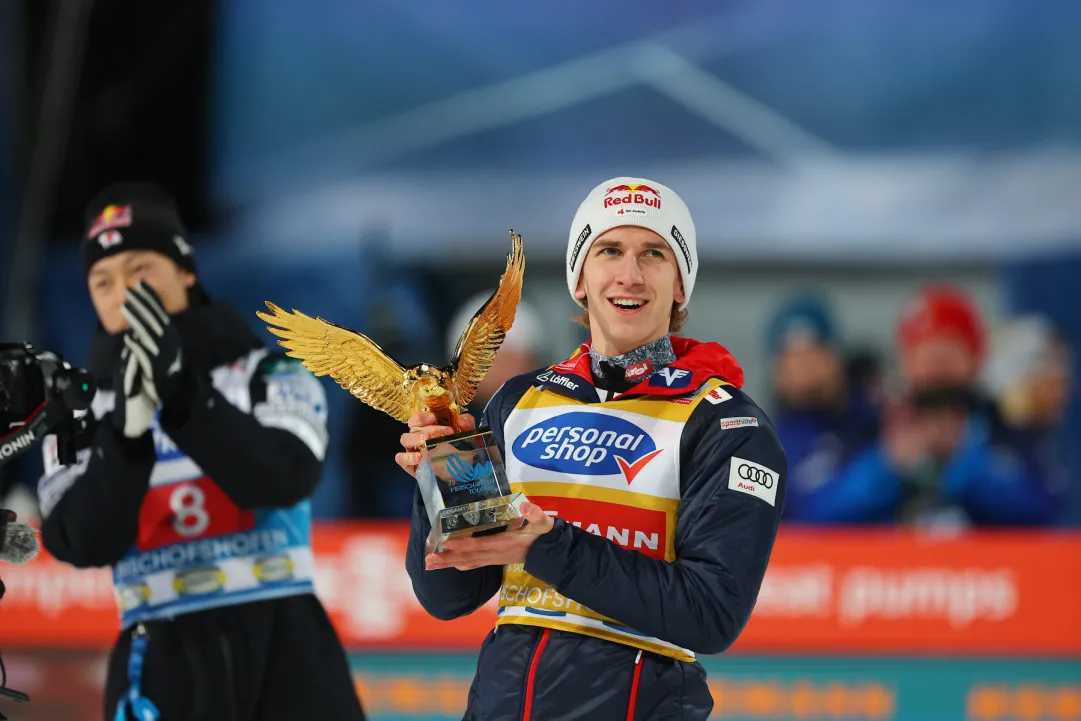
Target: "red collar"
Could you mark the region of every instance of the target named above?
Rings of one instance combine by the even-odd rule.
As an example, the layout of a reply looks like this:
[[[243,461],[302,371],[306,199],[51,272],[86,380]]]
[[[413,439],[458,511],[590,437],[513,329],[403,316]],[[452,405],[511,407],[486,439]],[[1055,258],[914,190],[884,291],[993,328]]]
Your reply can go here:
[[[704,343],[688,338],[671,335],[671,342],[677,358],[672,364],[651,374],[625,392],[621,396],[636,394],[661,395],[682,395],[698,388],[710,378],[720,378],[740,389],[744,381],[744,373],[737,360],[726,348],[715,342]],[[593,386],[589,349],[592,341],[586,341],[570,357],[552,367],[554,372],[577,377]]]

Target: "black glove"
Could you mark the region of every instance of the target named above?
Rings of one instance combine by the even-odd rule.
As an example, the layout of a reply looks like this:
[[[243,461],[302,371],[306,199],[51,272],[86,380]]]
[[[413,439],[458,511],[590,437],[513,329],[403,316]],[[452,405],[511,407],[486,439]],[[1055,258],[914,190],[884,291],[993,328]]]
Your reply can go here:
[[[127,299],[121,309],[131,328],[131,333],[125,336],[125,342],[132,355],[138,360],[147,394],[160,405],[168,404],[182,387],[184,366],[179,332],[168,316],[155,292],[143,281],[136,288],[127,290]]]
[[[147,433],[155,417],[157,405],[148,393],[138,358],[126,346],[121,353],[121,363],[114,377],[115,404],[111,414],[114,426],[127,438],[137,438]],[[124,339],[128,343],[128,335]]]

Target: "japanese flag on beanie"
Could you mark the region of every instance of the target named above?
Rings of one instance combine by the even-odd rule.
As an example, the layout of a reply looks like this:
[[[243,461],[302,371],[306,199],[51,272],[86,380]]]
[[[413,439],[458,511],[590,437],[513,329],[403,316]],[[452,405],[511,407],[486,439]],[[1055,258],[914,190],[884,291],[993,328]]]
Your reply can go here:
[[[685,299],[680,309],[685,308],[690,298],[698,268],[695,228],[688,208],[676,193],[666,186],[645,178],[617,177],[596,186],[578,208],[571,226],[566,259],[568,288],[576,303],[585,309],[585,303],[574,296],[589,248],[596,239],[610,229],[623,226],[636,226],[651,230],[665,240],[673,250],[682,280]]]

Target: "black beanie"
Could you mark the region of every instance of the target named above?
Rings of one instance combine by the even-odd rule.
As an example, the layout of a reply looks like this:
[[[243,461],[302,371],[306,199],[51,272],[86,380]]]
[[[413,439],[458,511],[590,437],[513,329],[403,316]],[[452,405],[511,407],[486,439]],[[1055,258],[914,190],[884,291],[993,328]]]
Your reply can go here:
[[[100,192],[87,207],[84,220],[85,230],[81,245],[84,275],[89,275],[90,269],[98,260],[126,250],[143,250],[154,251],[169,257],[180,267],[195,274],[196,270],[194,252],[187,240],[187,233],[173,198],[159,186],[148,183],[117,183],[109,186]]]

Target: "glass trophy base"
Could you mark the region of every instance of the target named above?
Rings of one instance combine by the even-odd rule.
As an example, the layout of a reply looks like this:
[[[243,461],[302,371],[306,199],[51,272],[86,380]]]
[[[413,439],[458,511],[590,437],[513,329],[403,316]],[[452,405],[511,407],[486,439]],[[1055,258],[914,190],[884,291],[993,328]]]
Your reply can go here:
[[[445,541],[500,530],[522,515],[520,509],[526,498],[523,493],[511,491],[500,452],[489,428],[478,428],[473,430],[427,440],[415,475],[432,530],[426,542],[427,552],[442,551]]]
[[[449,540],[477,535],[506,527],[513,521],[522,517],[521,506],[527,499],[524,493],[518,492],[511,495],[485,499],[481,501],[440,510],[426,543],[426,553],[439,552],[444,550],[444,543]]]

